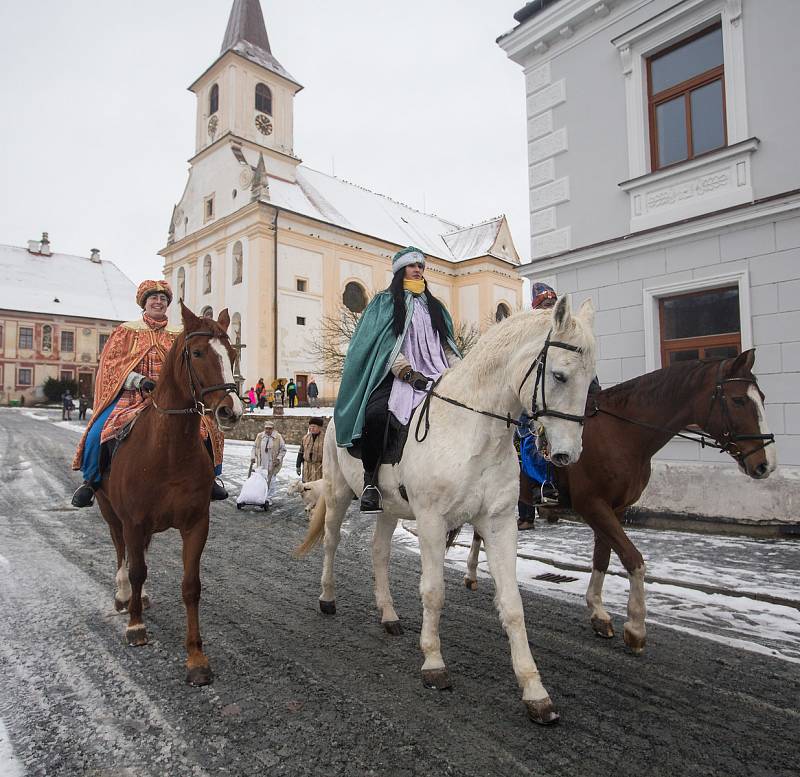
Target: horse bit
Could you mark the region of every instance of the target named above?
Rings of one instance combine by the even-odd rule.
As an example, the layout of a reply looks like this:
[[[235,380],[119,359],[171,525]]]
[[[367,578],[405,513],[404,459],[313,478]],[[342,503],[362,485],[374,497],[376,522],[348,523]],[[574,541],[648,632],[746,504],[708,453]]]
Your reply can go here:
[[[211,411],[207,410],[203,400],[207,394],[220,390],[225,390],[225,395],[236,393],[238,387],[233,383],[224,383],[202,388],[191,363],[188,342],[192,337],[201,336],[212,338],[216,336],[214,332],[208,331],[197,331],[185,334],[182,358],[186,364],[190,387],[194,406],[182,409],[163,409],[157,406],[151,394],[151,401],[155,409],[160,413],[168,415],[188,415],[192,414],[203,415]]]
[[[422,411],[418,420],[415,435],[416,442],[425,441],[430,428],[429,416],[430,400],[434,396],[448,403],[482,415],[504,421],[508,430],[511,426],[526,427],[529,433],[534,433],[533,423],[541,417],[550,416],[583,424],[585,416],[565,413],[547,408],[545,392],[545,374],[548,350],[553,346],[581,354],[584,353],[580,347],[558,341],[551,341],[551,329],[541,350],[529,367],[518,389],[519,394],[534,369],[538,367],[531,402],[531,411],[526,422],[512,418],[509,412],[504,416],[487,411],[477,409],[446,396],[439,394],[435,390],[442,378],[441,376],[427,389]],[[537,403],[537,392],[541,383],[542,405],[540,410]],[[419,437],[420,427],[424,419],[425,427],[423,435]]]

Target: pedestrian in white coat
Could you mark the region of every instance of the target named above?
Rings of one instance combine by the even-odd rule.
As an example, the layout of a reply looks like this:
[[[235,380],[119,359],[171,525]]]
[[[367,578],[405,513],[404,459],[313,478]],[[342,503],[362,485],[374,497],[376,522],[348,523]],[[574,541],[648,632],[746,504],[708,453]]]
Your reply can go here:
[[[260,470],[268,484],[268,498],[272,498],[276,491],[276,475],[281,469],[286,452],[286,446],[283,436],[274,429],[275,425],[273,421],[269,420],[264,423],[264,430],[256,436],[251,457],[251,462],[256,470]]]

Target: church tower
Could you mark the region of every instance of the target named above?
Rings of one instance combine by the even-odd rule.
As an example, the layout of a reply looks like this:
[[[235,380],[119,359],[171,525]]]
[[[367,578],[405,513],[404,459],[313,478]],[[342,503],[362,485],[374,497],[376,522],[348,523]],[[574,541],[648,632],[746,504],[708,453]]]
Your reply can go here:
[[[302,87],[277,60],[272,52],[259,0],[234,0],[219,56],[211,65],[189,88],[197,96],[195,149],[196,155],[217,144],[249,145],[273,159],[269,169],[294,181],[294,167],[301,161],[293,155],[293,98]]]

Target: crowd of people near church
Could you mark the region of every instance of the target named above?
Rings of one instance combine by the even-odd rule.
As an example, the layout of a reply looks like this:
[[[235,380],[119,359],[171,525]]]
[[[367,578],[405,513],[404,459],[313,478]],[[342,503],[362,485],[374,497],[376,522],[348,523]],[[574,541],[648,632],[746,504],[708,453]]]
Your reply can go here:
[[[274,381],[272,386],[267,386],[263,378],[259,378],[258,382],[247,391],[242,398],[246,403],[248,412],[254,413],[256,409],[263,410],[267,407],[272,408],[276,405],[285,405],[291,408],[299,407],[303,403],[297,384],[292,377],[285,379],[278,379]],[[311,377],[306,386],[306,396],[305,403],[310,407],[319,407],[319,390],[314,377]]]

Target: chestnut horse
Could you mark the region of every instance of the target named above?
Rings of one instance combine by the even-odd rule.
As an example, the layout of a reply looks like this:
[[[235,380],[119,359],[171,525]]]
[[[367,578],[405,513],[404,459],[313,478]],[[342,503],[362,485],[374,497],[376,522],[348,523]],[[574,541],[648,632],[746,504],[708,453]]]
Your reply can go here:
[[[751,349],[732,359],[679,362],[588,396],[582,454],[578,462],[554,472],[562,504],[573,508],[595,532],[593,569],[586,595],[592,627],[599,636],[613,638],[612,620],[602,603],[602,588],[612,548],[629,574],[628,621],[624,624],[623,639],[635,655],[641,654],[645,646],[645,561],[620,524],[625,510],[639,499],[651,476],[651,458],[685,427],[698,426],[704,443],[729,454],[745,474],[754,479],[766,479],[776,466],[774,438],[767,428],[763,396],[751,371],[756,351]],[[475,534],[467,563],[465,586],[477,589],[476,572],[481,536]]]
[[[147,634],[142,618],[143,599],[142,590],[147,574],[145,554],[153,534],[172,528],[178,529],[182,535],[184,572],[182,592],[187,614],[187,683],[204,686],[212,681],[211,665],[202,650],[198,611],[201,587],[198,567],[209,529],[209,503],[214,475],[213,463],[200,432],[201,416],[208,411],[220,427],[227,427],[239,420],[243,411],[231,373],[235,355],[226,333],[230,318],[224,309],[217,320],[197,317],[180,302],[184,331],[177,337],[166,358],[149,405],[141,412],[124,442],[120,444],[96,494],[101,513],[108,524],[116,550],[117,564],[115,606],[118,610],[128,609],[129,619],[126,634],[129,645],[139,646],[147,644]]]

